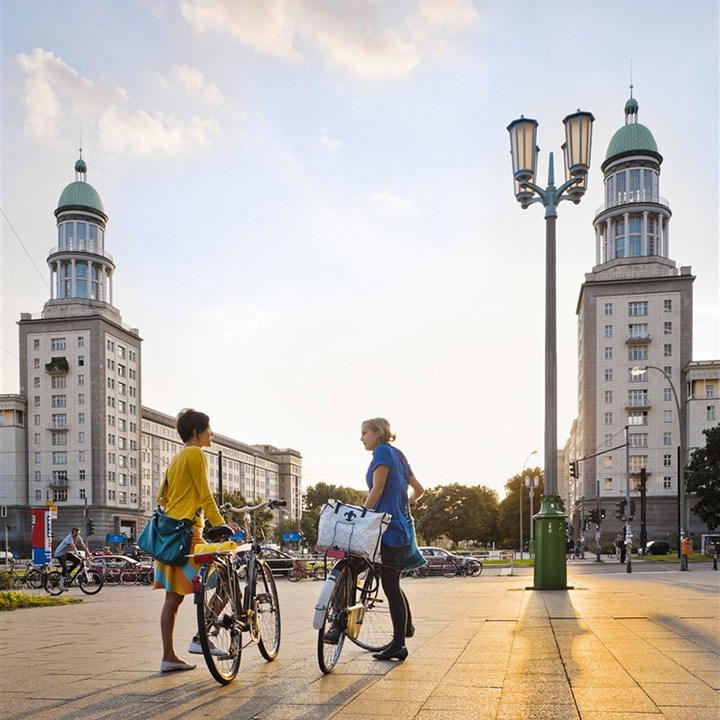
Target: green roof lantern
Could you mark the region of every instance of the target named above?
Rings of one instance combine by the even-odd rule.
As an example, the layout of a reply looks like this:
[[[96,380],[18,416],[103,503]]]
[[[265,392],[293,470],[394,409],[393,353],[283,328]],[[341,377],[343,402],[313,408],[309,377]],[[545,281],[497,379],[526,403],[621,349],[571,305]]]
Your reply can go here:
[[[624,108],[625,118],[625,125],[616,131],[609,144],[603,165],[603,169],[610,161],[619,157],[637,154],[649,154],[661,163],[663,157],[659,154],[657,144],[650,130],[638,122],[639,105],[636,99],[631,96],[626,103]]]
[[[74,167],[76,175],[76,180],[65,187],[59,199],[56,215],[62,210],[70,208],[84,208],[100,213],[107,221],[107,218],[102,201],[97,191],[86,181],[87,165],[82,158],[82,150],[81,148],[79,158],[76,162]]]

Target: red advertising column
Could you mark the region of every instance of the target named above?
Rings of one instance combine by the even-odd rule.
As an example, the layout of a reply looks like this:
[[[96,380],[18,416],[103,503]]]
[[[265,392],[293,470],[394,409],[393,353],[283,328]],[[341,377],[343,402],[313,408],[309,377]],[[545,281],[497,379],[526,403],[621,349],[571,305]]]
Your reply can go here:
[[[52,528],[52,519],[58,515],[55,507],[39,507],[31,509],[32,513],[32,562],[39,565],[50,562],[51,556]]]

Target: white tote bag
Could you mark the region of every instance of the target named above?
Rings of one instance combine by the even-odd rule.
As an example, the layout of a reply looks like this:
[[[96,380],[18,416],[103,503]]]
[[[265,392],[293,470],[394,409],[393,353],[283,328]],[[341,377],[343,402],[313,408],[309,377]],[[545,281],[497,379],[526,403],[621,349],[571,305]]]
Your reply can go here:
[[[389,526],[392,517],[389,513],[378,512],[357,506],[347,505],[335,500],[330,500],[322,508],[318,521],[318,537],[315,549],[322,551],[335,550],[362,556],[373,562],[379,562],[382,536]]]

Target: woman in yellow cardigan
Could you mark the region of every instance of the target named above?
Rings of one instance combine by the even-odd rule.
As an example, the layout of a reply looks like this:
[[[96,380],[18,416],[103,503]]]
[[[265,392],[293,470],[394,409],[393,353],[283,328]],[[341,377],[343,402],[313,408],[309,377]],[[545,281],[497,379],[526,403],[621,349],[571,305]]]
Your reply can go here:
[[[212,440],[209,417],[205,414],[191,409],[184,409],[177,416],[175,428],[184,442],[184,447],[171,461],[166,472],[166,480],[160,490],[157,500],[169,517],[177,519],[195,519],[192,546],[202,541],[202,531],[206,514],[212,525],[222,525],[223,520],[209,486],[207,474],[207,460],[201,448],[211,446]],[[163,658],[161,664],[161,672],[192,670],[196,667],[196,663],[186,663],[175,653],[173,638],[178,609],[185,596],[192,593],[192,579],[198,572],[198,568],[191,560],[181,567],[165,565],[156,561],[154,583],[154,588],[167,590],[161,616],[161,632],[163,644]],[[197,637],[192,640],[189,653],[203,653]]]

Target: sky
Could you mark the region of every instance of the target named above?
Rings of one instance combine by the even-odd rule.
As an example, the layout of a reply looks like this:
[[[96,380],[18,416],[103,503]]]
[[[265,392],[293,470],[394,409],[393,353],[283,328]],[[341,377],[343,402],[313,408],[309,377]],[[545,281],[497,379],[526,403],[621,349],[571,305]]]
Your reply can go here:
[[[142,404],[169,414],[189,405],[209,413],[214,431],[247,442],[297,448],[303,455],[305,485],[326,482],[362,487],[369,458],[359,440],[362,419],[387,416],[418,478],[427,486],[455,482],[501,489],[534,449],[530,464],[543,465],[545,223],[540,205],[523,211],[514,199],[507,125],[522,114],[539,121],[539,181],[545,186],[549,151],[562,157],[563,117],[579,108],[595,114],[589,189],[581,204],[562,203],[558,218],[558,442],[563,445],[577,410],[577,302],[581,283],[596,261],[592,217],[603,201],[601,164],[612,135],[622,124],[632,75],[640,122],[651,129],[663,158],[660,192],[672,209],[670,257],[695,272],[693,360],[720,358],[718,131],[718,1],[606,0],[601,3],[552,0],[539,9],[515,3],[462,0],[2,0],[2,113],[0,289],[1,393],[19,392],[17,321],[21,312],[39,313],[49,297],[46,257],[55,240],[55,210],[62,189],[72,181],[81,140],[89,176],[110,217],[105,248],[115,257],[114,300],[126,324],[139,328],[143,341]]]

